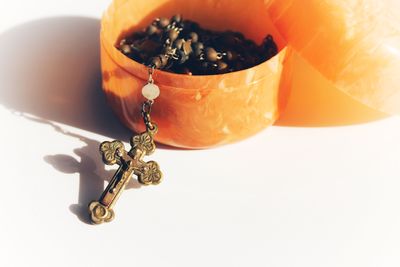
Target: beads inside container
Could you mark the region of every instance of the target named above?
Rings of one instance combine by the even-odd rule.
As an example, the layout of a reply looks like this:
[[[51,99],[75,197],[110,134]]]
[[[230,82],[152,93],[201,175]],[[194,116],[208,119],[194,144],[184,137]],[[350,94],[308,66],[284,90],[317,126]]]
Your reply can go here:
[[[124,54],[134,60],[150,67],[175,73],[191,75],[206,75],[219,74],[237,71],[253,67],[269,59],[278,53],[278,49],[271,35],[266,36],[262,43],[258,45],[253,41],[246,38],[242,33],[231,31],[214,31],[201,28],[198,23],[188,20],[183,20],[180,15],[175,15],[171,19],[165,18],[157,18],[151,24],[141,31],[135,32],[127,36],[118,43],[117,48]]]

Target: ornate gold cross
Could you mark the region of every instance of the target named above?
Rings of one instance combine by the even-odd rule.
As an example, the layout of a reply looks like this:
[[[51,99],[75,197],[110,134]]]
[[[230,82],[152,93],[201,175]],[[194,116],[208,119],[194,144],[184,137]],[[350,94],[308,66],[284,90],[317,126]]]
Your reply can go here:
[[[144,185],[155,185],[160,183],[162,179],[162,174],[158,164],[154,161],[145,162],[143,159],[146,155],[150,155],[155,151],[156,147],[154,141],[153,136],[157,131],[157,126],[154,124],[147,125],[147,131],[139,135],[133,136],[130,141],[131,145],[131,150],[127,152],[122,142],[118,140],[110,142],[103,142],[100,146],[100,150],[105,164],[110,165],[118,164],[119,168],[108,185],[98,201],[94,201],[89,204],[89,210],[92,222],[98,224],[112,221],[114,217],[113,207],[134,173],[138,177],[138,182]]]

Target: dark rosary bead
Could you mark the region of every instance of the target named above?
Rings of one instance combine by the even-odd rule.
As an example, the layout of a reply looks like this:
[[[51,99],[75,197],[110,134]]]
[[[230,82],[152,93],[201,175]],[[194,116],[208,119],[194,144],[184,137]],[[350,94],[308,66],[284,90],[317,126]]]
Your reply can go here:
[[[265,41],[273,41],[273,37],[271,35],[267,35],[267,38],[266,36]]]
[[[233,61],[237,60],[238,56],[236,52],[232,51],[227,51],[225,56],[228,61]]]
[[[194,53],[193,51],[195,57],[198,58],[200,58],[203,54],[204,50],[200,48],[198,48],[194,49]]]
[[[193,42],[189,41],[188,41],[184,42],[184,43],[182,47],[183,51],[186,55],[190,55],[193,52],[191,44]]]
[[[125,44],[123,45],[122,45],[120,49],[121,49],[122,53],[126,54],[126,55],[131,53],[131,49],[130,45],[126,44]]]
[[[204,50],[204,46],[203,43],[197,42],[198,43],[193,43],[192,46],[193,51],[194,55],[196,58],[200,57]]]
[[[172,30],[169,30],[168,35],[168,37],[171,42],[175,41],[178,37],[179,36],[179,32],[174,29],[170,29]]]
[[[182,16],[179,14],[175,15],[174,15],[171,20],[174,22],[179,23],[182,21]]]
[[[167,18],[160,18],[158,22],[159,27],[163,28],[167,27],[170,23],[170,20]]]
[[[200,49],[204,49],[204,44],[200,42],[192,42],[192,46],[193,50]]]
[[[178,39],[174,41],[173,47],[177,49],[182,49],[182,47],[185,42],[185,40],[181,38],[182,39]]]
[[[192,33],[189,33],[188,38],[190,40],[193,42],[198,42],[199,38],[198,34],[194,32],[190,32]]]
[[[127,40],[125,39],[121,39],[119,45],[120,47],[126,44]]]
[[[145,40],[137,45],[138,50],[142,53],[145,53],[150,55],[154,55],[160,48],[162,46],[158,41],[149,39],[145,39]]]
[[[150,36],[151,35],[155,34],[157,32],[158,28],[154,25],[149,25],[146,30],[146,34]]]
[[[160,57],[155,57],[151,58],[151,59],[149,63],[150,66],[154,66],[156,68],[160,68],[162,66],[162,62]]]
[[[207,47],[205,50],[205,52],[206,60],[210,62],[215,62],[222,57],[220,55],[214,48],[210,47]]]
[[[161,61],[161,66],[164,67],[168,64],[168,56],[164,54],[160,54],[159,57]]]
[[[183,52],[185,51],[180,50],[177,52],[178,56],[178,62],[179,64],[183,64],[189,59],[188,55]]]
[[[261,50],[264,56],[264,60],[268,60],[269,59],[278,53],[278,48],[271,35],[268,35],[264,40],[261,46]]]
[[[217,64],[217,68],[219,71],[223,71],[227,69],[228,68],[228,64],[222,61],[218,61]]]

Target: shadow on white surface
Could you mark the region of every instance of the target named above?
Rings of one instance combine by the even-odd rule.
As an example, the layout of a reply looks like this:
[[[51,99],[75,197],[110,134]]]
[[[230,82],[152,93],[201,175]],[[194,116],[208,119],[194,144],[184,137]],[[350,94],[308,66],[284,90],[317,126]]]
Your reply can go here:
[[[0,82],[1,86],[0,95],[0,104],[14,111],[30,114],[48,120],[58,122],[112,138],[127,141],[131,132],[121,124],[108,106],[101,89],[101,81],[99,37],[100,23],[99,19],[80,17],[55,17],[30,22],[11,29],[0,35]]]
[[[112,178],[113,172],[106,171],[98,153],[99,142],[74,133],[65,131],[52,122],[58,122],[115,139],[128,140],[131,134],[129,130],[123,127],[107,105],[101,89],[101,76],[99,52],[99,35],[100,21],[94,18],[74,17],[55,17],[31,22],[11,29],[0,35],[0,104],[14,112],[36,122],[50,125],[58,132],[72,138],[77,138],[86,145],[73,151],[81,160],[76,160],[73,156],[63,154],[46,156],[44,160],[60,172],[67,173],[80,173],[80,183],[78,203],[71,205],[70,209],[82,222],[89,223],[87,205],[90,201],[98,199],[104,187],[104,182]],[[128,188],[139,188],[133,179]]]
[[[73,213],[84,223],[91,224],[87,209],[88,203],[99,198],[104,189],[104,182],[109,182],[116,170],[107,171],[101,160],[92,160],[95,155],[99,158],[98,154],[99,142],[95,140],[65,130],[52,122],[37,118],[35,118],[22,114],[23,117],[36,122],[46,124],[54,128],[54,130],[68,137],[77,139],[85,143],[85,146],[74,150],[74,154],[78,156],[80,160],[77,160],[70,155],[65,154],[49,155],[44,157],[44,160],[58,171],[69,174],[79,173],[79,190],[78,203],[70,205],[70,211]],[[137,180],[131,179],[126,189],[137,189],[141,187]]]

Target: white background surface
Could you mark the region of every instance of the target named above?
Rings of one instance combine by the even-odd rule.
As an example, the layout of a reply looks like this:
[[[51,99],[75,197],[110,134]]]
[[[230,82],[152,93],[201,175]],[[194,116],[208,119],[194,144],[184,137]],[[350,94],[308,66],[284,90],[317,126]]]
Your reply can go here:
[[[140,188],[133,182],[116,205],[116,220],[110,224],[93,226],[86,223],[86,206],[89,201],[98,197],[111,173],[105,170],[97,151],[99,142],[113,138],[127,139],[130,133],[119,124],[105,104],[100,88],[98,45],[99,19],[109,0],[8,1],[0,0],[0,57],[1,187],[0,200],[3,210],[0,220],[0,266],[138,266],[143,267],[180,266],[304,266],[311,267],[334,266],[400,266],[400,156],[400,118],[389,118],[371,123],[341,127],[309,128],[275,126],[243,142],[210,150],[194,151],[159,149],[153,158],[161,164],[166,179],[160,186]]]

